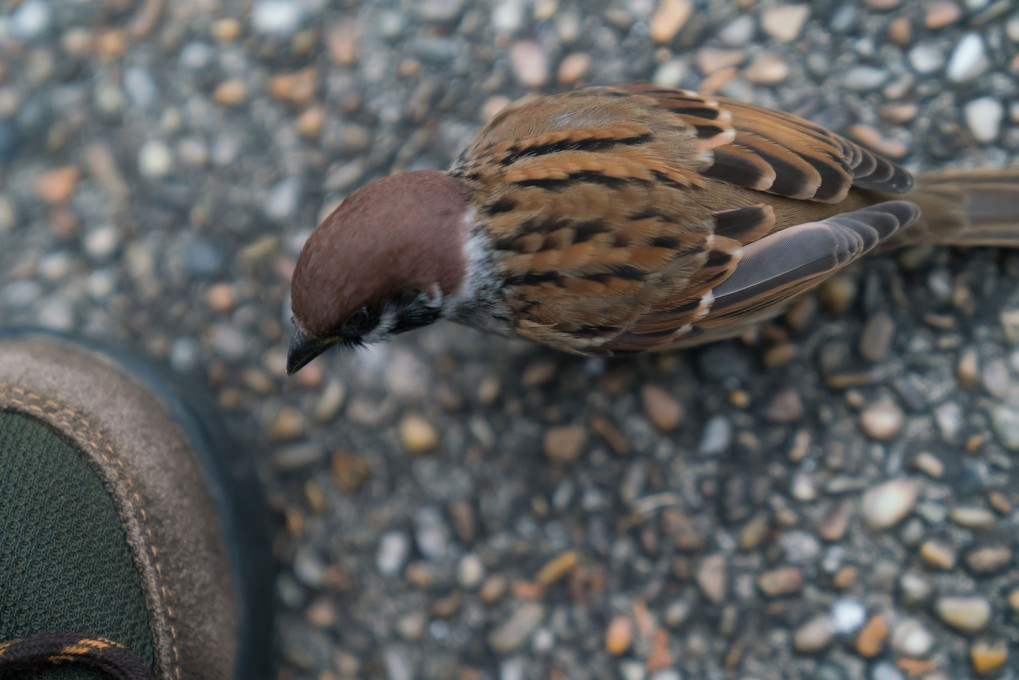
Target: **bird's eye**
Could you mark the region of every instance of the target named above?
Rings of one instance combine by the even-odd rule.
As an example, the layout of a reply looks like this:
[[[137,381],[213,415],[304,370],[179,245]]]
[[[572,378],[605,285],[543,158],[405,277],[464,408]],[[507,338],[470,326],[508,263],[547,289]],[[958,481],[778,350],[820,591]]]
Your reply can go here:
[[[366,307],[363,307],[350,315],[344,324],[346,330],[355,332],[365,330],[370,321],[370,315]]]

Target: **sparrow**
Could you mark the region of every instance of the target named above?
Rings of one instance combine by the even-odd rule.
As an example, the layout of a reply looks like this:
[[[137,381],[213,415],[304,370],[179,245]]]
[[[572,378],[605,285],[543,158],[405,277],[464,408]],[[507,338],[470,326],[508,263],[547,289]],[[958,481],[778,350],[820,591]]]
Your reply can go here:
[[[792,300],[871,251],[918,243],[1019,247],[1019,169],[913,175],[902,166],[800,117],[741,102],[648,84],[621,84],[520,100],[496,115],[447,171],[425,170],[401,173],[374,181],[350,194],[312,233],[299,256],[292,279],[291,303],[295,328],[286,370],[292,374],[332,346],[358,347],[445,319],[493,333],[518,336],[574,354],[605,357],[685,347],[731,337],[780,312]]]

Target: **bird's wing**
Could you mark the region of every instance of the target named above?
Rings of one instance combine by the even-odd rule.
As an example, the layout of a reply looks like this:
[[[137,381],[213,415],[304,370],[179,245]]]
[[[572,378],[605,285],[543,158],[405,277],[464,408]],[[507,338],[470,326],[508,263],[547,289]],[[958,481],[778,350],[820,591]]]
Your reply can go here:
[[[828,278],[919,218],[919,208],[910,201],[886,201],[855,211],[835,215],[820,221],[808,222],[769,234],[730,253],[711,255],[717,262],[715,271],[724,272],[706,289],[691,289],[691,295],[675,307],[649,313],[623,333],[601,347],[603,353],[616,354],[694,344],[709,338],[731,336],[747,326],[780,310],[787,301]]]
[[[729,183],[792,198],[834,203],[841,201],[846,197],[851,186],[892,194],[906,193],[913,185],[912,175],[903,167],[867,150],[855,143],[797,116],[752,105],[682,90],[660,88],[649,84],[628,84],[605,89],[653,98],[657,104],[696,129],[703,145],[712,151],[713,163],[701,174]]]
[[[766,257],[785,256],[780,262],[807,266],[792,259],[815,247],[810,263],[828,262],[831,272],[813,272],[801,282],[763,278],[743,303],[748,310],[778,305],[858,256],[854,243],[875,243],[882,237],[880,228],[842,244],[829,238],[826,255],[816,253],[822,241],[804,228],[779,239],[780,231],[804,224],[817,225],[818,233],[843,234],[825,218],[882,199],[849,192],[853,186],[895,194],[909,189],[913,179],[905,169],[800,118],[718,98],[646,85],[624,85],[580,90],[516,103],[495,117],[450,170],[469,187],[504,280],[516,333],[547,345],[584,354],[609,354],[668,346],[723,320],[738,317],[736,302],[723,317],[713,291],[739,272],[760,271],[759,266],[740,267],[761,238],[775,244]],[[862,223],[883,218],[862,212]]]

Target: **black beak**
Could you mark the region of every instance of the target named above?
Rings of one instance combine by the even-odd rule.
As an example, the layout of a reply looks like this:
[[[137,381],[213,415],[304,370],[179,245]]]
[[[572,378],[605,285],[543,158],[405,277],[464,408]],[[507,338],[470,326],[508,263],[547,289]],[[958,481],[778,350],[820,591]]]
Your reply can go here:
[[[298,326],[289,345],[286,371],[288,375],[293,375],[315,358],[336,344],[336,340],[315,338],[308,335],[302,327]]]

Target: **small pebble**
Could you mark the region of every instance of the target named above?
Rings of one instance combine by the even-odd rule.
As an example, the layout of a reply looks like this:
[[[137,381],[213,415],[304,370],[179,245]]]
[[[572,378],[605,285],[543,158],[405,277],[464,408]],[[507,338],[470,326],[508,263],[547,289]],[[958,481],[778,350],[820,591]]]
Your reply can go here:
[[[860,353],[867,360],[878,364],[885,359],[895,334],[895,324],[893,320],[887,313],[879,312],[870,317],[865,325],[860,338]]]
[[[464,589],[473,590],[482,584],[484,578],[485,570],[484,565],[480,557],[475,553],[469,553],[460,560],[457,570],[457,576],[458,582]]]
[[[1010,607],[1014,613],[1019,614],[1019,588],[1015,588],[1017,589],[1012,590],[1008,596],[1008,603]]]
[[[888,75],[887,72],[881,69],[867,66],[858,66],[850,69],[843,78],[843,85],[850,90],[861,91],[868,91],[876,89],[882,85],[886,80]]]
[[[295,439],[303,435],[305,428],[305,420],[303,414],[298,410],[291,408],[283,408],[278,413],[267,431],[267,435],[270,440],[277,442]]]
[[[550,428],[546,433],[544,439],[544,453],[552,462],[567,464],[577,462],[584,449],[584,445],[587,439],[587,433],[584,427],[579,425]]]
[[[719,31],[718,36],[719,40],[724,44],[731,47],[741,47],[747,44],[753,36],[755,29],[755,23],[753,17],[748,14],[743,14],[732,21]]]
[[[916,469],[933,478],[940,479],[944,473],[944,465],[940,459],[928,452],[920,452],[913,461],[913,464]]]
[[[508,580],[504,575],[498,574],[489,577],[485,580],[480,589],[478,594],[481,602],[489,606],[496,604],[506,593],[510,585]]]
[[[937,540],[928,540],[921,545],[919,553],[921,558],[926,565],[930,567],[942,570],[950,570],[955,567],[957,559],[957,553],[953,547]]]
[[[905,16],[899,16],[891,21],[888,28],[888,37],[891,42],[899,47],[906,48],[911,44],[912,38],[912,26],[909,18]]]
[[[104,225],[90,231],[85,238],[84,245],[86,252],[92,257],[99,260],[105,259],[115,255],[121,244],[120,236],[116,228],[112,225]]]
[[[962,14],[961,10],[958,4],[952,0],[927,0],[921,4],[924,15],[924,27],[930,30],[937,30],[955,23],[961,18]]]
[[[524,20],[525,4],[520,0],[507,0],[507,1],[496,3],[491,16],[491,24],[497,33],[511,34],[516,31],[522,26]]]
[[[301,198],[301,184],[297,177],[290,176],[282,179],[269,189],[264,202],[264,211],[267,217],[274,220],[281,221],[292,218]]]
[[[879,114],[883,120],[895,124],[901,124],[908,123],[914,120],[920,111],[917,105],[909,103],[890,103],[879,106]]]
[[[986,143],[994,141],[998,137],[1005,112],[1004,107],[1000,101],[992,97],[983,97],[967,103],[964,107],[964,117],[973,136],[977,141]]]
[[[799,392],[794,388],[787,388],[774,395],[763,411],[764,418],[770,421],[780,423],[793,423],[803,418],[804,408]]]
[[[687,22],[693,10],[693,4],[688,0],[660,0],[659,5],[652,16],[650,24],[650,33],[652,40],[658,43],[667,43],[671,41]]]
[[[408,641],[415,642],[421,640],[427,628],[429,618],[427,612],[423,610],[418,610],[409,613],[399,618],[396,623],[396,629],[400,636]]]
[[[414,516],[415,539],[419,550],[425,558],[434,561],[442,560],[447,554],[450,542],[449,528],[441,512],[436,507],[426,506],[417,511]]]
[[[632,644],[633,634],[633,621],[628,617],[620,615],[613,618],[608,627],[605,638],[605,649],[607,653],[613,656],[619,656],[627,652]]]
[[[950,81],[960,83],[969,81],[983,74],[987,69],[989,65],[983,40],[980,35],[973,33],[965,34],[957,44],[949,60],[947,71],[947,76]]]
[[[882,614],[878,614],[871,618],[864,626],[860,632],[856,642],[856,649],[859,654],[865,658],[872,658],[880,654],[884,648],[888,633],[888,622],[886,617]]]
[[[403,569],[410,552],[410,541],[404,533],[399,531],[391,531],[384,534],[380,540],[376,555],[376,565],[380,573],[384,576],[395,576]]]
[[[247,88],[242,80],[228,80],[219,84],[213,92],[213,101],[222,106],[236,106],[246,101],[248,95]]]
[[[44,201],[50,204],[59,204],[67,202],[73,195],[77,188],[81,175],[80,170],[74,166],[65,166],[48,171],[39,178],[35,188],[36,195]]]
[[[520,605],[512,615],[492,630],[488,636],[488,642],[493,651],[502,654],[517,650],[527,641],[545,618],[545,606],[536,602],[529,602]]]
[[[661,87],[667,87],[674,88],[679,86],[681,82],[687,74],[688,69],[685,61],[678,59],[672,59],[659,66],[652,78],[652,82]]]
[[[725,416],[717,415],[711,417],[705,425],[701,440],[698,446],[698,451],[702,454],[708,456],[720,455],[729,449],[732,436],[732,427],[730,422]]]
[[[908,619],[896,625],[891,637],[891,645],[896,652],[905,656],[915,658],[927,656],[933,647],[935,640],[933,635],[917,619]]]
[[[907,479],[897,479],[882,484],[867,491],[864,495],[862,501],[862,512],[867,525],[873,530],[878,531],[890,528],[902,521],[912,510],[915,505],[919,492],[919,485],[914,481]]]
[[[886,661],[882,661],[875,664],[872,669],[870,676],[870,680],[905,680],[904,675],[890,662]]]
[[[848,131],[850,136],[867,146],[883,154],[896,159],[902,158],[908,154],[909,148],[905,143],[898,140],[885,137],[876,129],[870,126],[861,124],[851,125]]]
[[[762,17],[762,28],[766,33],[783,42],[791,42],[798,37],[803,26],[810,14],[810,6],[805,4],[786,5],[767,10]]]
[[[1008,660],[1009,653],[1008,644],[1005,640],[999,640],[992,642],[981,640],[974,643],[970,648],[970,659],[975,671],[980,674],[989,674],[994,673],[1004,668]]]
[[[566,56],[560,63],[558,71],[558,81],[563,84],[572,84],[584,77],[590,67],[591,61],[590,55],[586,53],[573,53]]]
[[[422,2],[418,3],[416,8],[418,13],[426,20],[437,22],[446,22],[455,20],[463,10],[464,4],[464,0],[425,0]]]
[[[358,457],[342,451],[336,451],[331,458],[331,469],[338,486],[342,492],[350,494],[358,492],[371,477],[372,472],[370,464],[366,461]]]
[[[882,401],[867,407],[860,416],[860,425],[864,432],[869,436],[879,440],[887,440],[898,434],[905,422],[905,416],[903,412],[894,402]]]
[[[510,53],[511,61],[516,78],[524,85],[531,88],[539,88],[545,84],[548,76],[548,67],[546,55],[540,45],[531,41],[523,41],[514,44]]]
[[[721,603],[726,599],[728,587],[727,563],[724,555],[718,554],[707,557],[703,560],[696,573],[696,581],[701,590],[708,599],[716,603]]]
[[[979,597],[943,597],[938,599],[935,604],[935,610],[938,616],[943,622],[964,633],[977,633],[984,629],[988,623],[991,615],[991,605],[986,599]]]
[[[408,655],[406,649],[399,645],[389,645],[383,650],[382,658],[387,680],[414,680],[416,676],[414,668],[414,664]]]
[[[252,9],[251,20],[253,29],[257,32],[280,37],[290,35],[297,31],[304,18],[304,3],[291,0],[258,0]]]
[[[159,140],[150,140],[144,144],[139,152],[138,163],[139,171],[143,176],[155,179],[167,176],[173,170],[173,154],[165,143]]]
[[[776,84],[783,81],[789,76],[790,70],[788,63],[779,57],[769,54],[761,54],[744,70],[744,77],[752,83],[764,85]]]
[[[835,632],[840,635],[850,635],[859,630],[866,620],[866,611],[865,606],[854,600],[844,598],[835,601],[832,606],[831,617]]]
[[[799,591],[803,583],[803,573],[798,567],[785,567],[762,573],[758,578],[758,586],[767,597],[778,597],[791,594]]]
[[[720,70],[733,67],[742,64],[745,59],[743,51],[739,50],[707,48],[698,49],[697,58],[698,67],[703,74],[708,75]]]
[[[985,530],[992,529],[995,525],[997,520],[994,514],[990,511],[984,508],[969,506],[960,506],[954,508],[950,511],[948,516],[951,521],[957,525],[972,529]]]
[[[965,560],[967,567],[976,574],[981,575],[993,574],[1004,570],[1013,564],[1013,555],[1012,550],[1004,546],[987,546],[969,551],[966,555]]]
[[[560,555],[547,562],[536,575],[535,580],[539,585],[548,586],[554,584],[567,576],[575,570],[579,562],[579,555],[577,551],[571,550]]]
[[[830,618],[825,615],[817,615],[793,632],[793,645],[796,651],[803,653],[814,653],[824,650],[834,641],[834,631]]]
[[[1019,452],[1019,409],[1003,405],[994,405],[990,411],[992,427],[1000,444],[1010,451]]]
[[[981,378],[983,386],[992,396],[998,399],[1004,399],[1008,394],[1011,382],[1011,378],[1005,361],[998,359],[992,359],[985,364],[981,373]]]
[[[20,4],[10,17],[10,32],[16,38],[27,42],[45,37],[51,30],[54,18],[52,9],[48,3],[41,0],[27,0]]]
[[[406,416],[400,421],[399,428],[404,447],[413,454],[421,454],[438,447],[440,437],[438,432],[432,424],[421,415],[411,414]]]
[[[916,573],[908,572],[899,579],[899,587],[902,593],[904,600],[907,604],[915,606],[923,603],[929,598],[932,592],[932,587],[929,581]]]
[[[655,426],[666,432],[674,430],[682,424],[684,416],[684,412],[680,403],[671,393],[660,387],[653,385],[644,385],[641,390],[641,398],[644,411]]]

